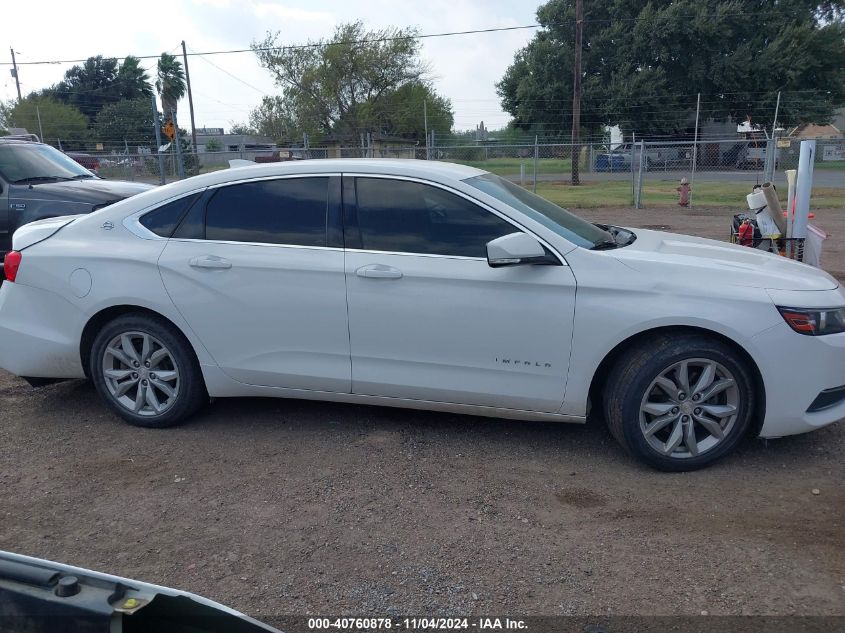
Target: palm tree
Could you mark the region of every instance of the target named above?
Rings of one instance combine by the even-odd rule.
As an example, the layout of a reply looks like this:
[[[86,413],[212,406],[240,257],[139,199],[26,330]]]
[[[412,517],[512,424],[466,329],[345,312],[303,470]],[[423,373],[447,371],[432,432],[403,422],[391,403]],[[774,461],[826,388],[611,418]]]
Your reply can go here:
[[[157,73],[156,88],[159,93],[165,121],[171,119],[171,112],[176,113],[178,100],[184,96],[186,90],[185,77],[182,65],[175,56],[165,52],[161,56],[157,64]]]
[[[124,99],[137,99],[145,97],[148,99],[152,94],[152,87],[145,70],[141,67],[139,59],[133,56],[127,56],[124,60],[119,69],[117,78],[120,84],[121,97]]]

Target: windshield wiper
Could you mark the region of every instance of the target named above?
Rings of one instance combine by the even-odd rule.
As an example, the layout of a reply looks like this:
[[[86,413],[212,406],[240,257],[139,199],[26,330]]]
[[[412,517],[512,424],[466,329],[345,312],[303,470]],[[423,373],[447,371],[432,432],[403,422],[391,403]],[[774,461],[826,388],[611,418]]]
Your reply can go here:
[[[611,238],[612,239],[603,239],[595,242],[590,250],[607,250],[614,249],[619,247],[619,245],[615,239]]]
[[[62,176],[34,176],[20,179],[13,181],[13,184],[29,184],[39,182],[55,181],[68,180],[72,179]]]
[[[71,178],[71,180],[86,179],[90,179],[94,178],[94,174],[79,174]]]

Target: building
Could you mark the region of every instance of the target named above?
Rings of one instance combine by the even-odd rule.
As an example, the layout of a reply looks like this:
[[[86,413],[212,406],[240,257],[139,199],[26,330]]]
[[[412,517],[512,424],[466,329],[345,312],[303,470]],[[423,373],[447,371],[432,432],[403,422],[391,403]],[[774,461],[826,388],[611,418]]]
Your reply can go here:
[[[799,125],[791,130],[788,135],[790,138],[799,139],[845,139],[845,135],[835,124],[820,125],[809,123],[805,123]]]
[[[351,135],[330,136],[323,139],[321,146],[326,148],[326,158],[350,158],[359,157],[382,158],[415,158],[417,143],[408,139],[374,133],[370,133],[356,138]]]
[[[256,134],[225,134],[223,128],[197,128],[197,148],[200,153],[207,151],[206,144],[210,141],[216,141],[212,144],[220,147],[214,151],[236,152],[255,151],[263,151],[275,149],[276,145],[270,137]]]

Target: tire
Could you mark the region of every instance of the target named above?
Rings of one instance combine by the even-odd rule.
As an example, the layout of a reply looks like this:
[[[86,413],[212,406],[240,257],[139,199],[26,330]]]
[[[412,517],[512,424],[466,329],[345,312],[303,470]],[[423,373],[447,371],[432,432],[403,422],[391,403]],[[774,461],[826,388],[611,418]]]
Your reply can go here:
[[[733,451],[750,429],[758,398],[751,372],[741,355],[719,339],[696,333],[658,335],[643,341],[618,360],[606,381],[603,396],[605,419],[611,434],[635,457],[658,470],[676,472],[697,470],[713,463]],[[683,392],[687,384],[691,393]]]
[[[145,314],[126,314],[107,323],[96,336],[91,349],[89,369],[91,377],[100,396],[115,413],[132,425],[150,428],[164,428],[179,424],[196,412],[208,399],[202,375],[194,352],[187,340],[176,328],[162,318]]]

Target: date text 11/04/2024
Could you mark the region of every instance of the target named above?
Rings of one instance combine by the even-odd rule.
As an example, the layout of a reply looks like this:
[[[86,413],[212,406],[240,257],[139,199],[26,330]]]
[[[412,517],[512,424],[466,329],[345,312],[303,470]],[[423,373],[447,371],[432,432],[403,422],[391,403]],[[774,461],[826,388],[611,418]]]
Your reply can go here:
[[[506,618],[490,617],[483,617],[474,619],[464,618],[427,618],[423,617],[398,619],[386,618],[308,618],[308,630],[350,630],[363,631],[385,629],[425,630],[526,630],[528,625],[522,620]]]

